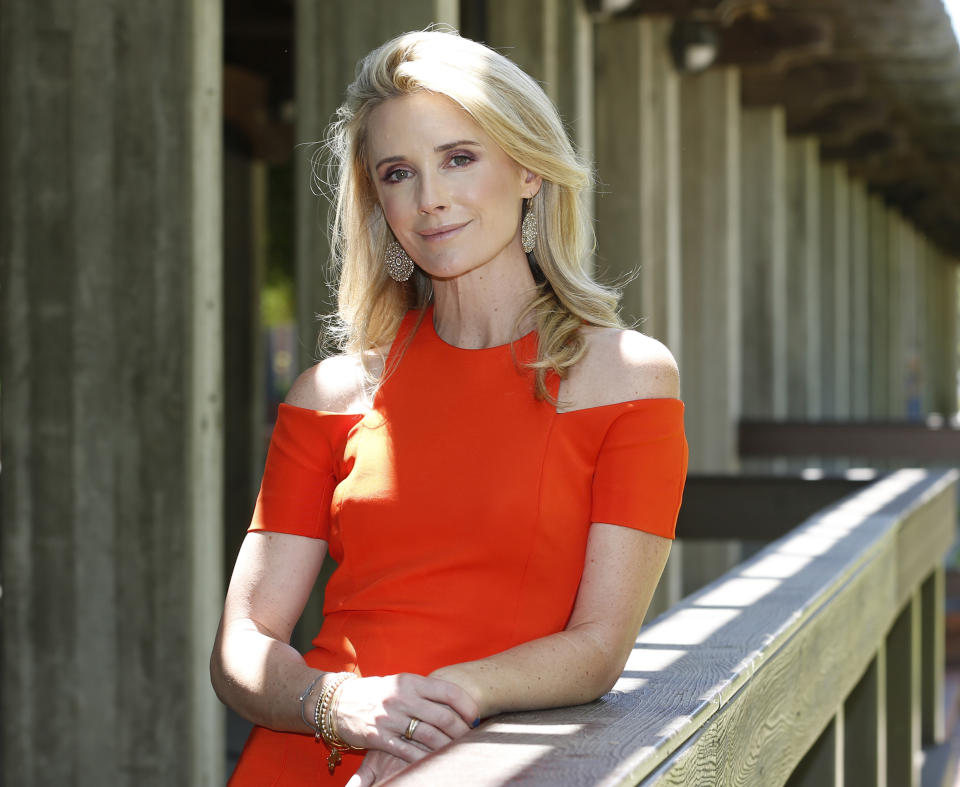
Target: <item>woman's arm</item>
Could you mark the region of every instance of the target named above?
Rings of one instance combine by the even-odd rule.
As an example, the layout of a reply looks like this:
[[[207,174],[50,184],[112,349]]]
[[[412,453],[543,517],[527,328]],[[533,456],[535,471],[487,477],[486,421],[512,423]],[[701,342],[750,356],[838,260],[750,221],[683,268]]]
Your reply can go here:
[[[571,618],[564,631],[525,643],[484,659],[441,668],[431,675],[457,683],[476,699],[483,717],[506,711],[535,709],[584,703],[597,698],[610,689],[620,675],[634,642],[669,553],[671,540],[627,527],[596,523],[590,529],[584,572]]]

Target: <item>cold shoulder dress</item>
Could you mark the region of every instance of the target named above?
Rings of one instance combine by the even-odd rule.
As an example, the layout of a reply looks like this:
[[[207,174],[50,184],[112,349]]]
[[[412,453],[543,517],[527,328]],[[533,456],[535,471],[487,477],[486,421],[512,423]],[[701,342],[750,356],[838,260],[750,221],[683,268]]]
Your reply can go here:
[[[533,375],[522,363],[536,357],[536,332],[507,345],[467,351],[447,344],[436,334],[431,308],[406,314],[386,362],[390,371],[366,414],[337,414],[281,405],[251,528],[326,540],[338,566],[326,586],[323,625],[305,659],[313,668],[371,676],[410,672],[424,675],[441,666],[478,659],[564,629],[572,610],[583,568],[588,531],[592,522],[622,525],[673,539],[686,472],[687,452],[680,399],[645,399],[565,412],[533,396]],[[235,785],[342,785],[359,766],[361,754],[348,754],[332,778],[326,770],[327,748],[306,735],[253,728],[230,784]],[[557,394],[558,379],[547,379],[552,394]]]

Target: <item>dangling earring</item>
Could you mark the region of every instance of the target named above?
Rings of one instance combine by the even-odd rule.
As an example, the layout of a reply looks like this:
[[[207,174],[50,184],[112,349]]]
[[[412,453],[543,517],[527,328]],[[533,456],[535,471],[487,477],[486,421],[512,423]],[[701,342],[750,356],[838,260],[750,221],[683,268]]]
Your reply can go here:
[[[414,262],[400,244],[395,240],[389,243],[386,249],[385,256],[385,266],[390,277],[398,282],[404,282],[408,280],[412,274],[414,267]]]
[[[535,248],[538,234],[536,217],[532,207],[528,207],[521,226],[521,239],[523,251],[528,254],[532,252]]]

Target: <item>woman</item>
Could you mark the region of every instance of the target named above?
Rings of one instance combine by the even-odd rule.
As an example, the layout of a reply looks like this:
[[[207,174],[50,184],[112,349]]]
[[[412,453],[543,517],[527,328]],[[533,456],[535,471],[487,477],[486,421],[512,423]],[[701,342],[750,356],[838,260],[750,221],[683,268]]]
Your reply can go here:
[[[662,344],[619,326],[615,294],[589,277],[589,223],[581,201],[590,173],[574,154],[555,109],[536,83],[502,55],[451,33],[418,32],[396,38],[365,57],[331,134],[339,175],[335,196],[334,257],[340,262],[339,305],[346,352],[321,362],[298,378],[279,414],[253,522],[238,556],[212,658],[212,680],[221,699],[256,724],[233,777],[232,784],[341,784],[372,785],[464,734],[481,719],[499,712],[585,703],[609,690],[622,670],[669,552],[687,464],[676,364]],[[328,550],[339,566],[326,587],[324,625],[304,657],[287,644]]]

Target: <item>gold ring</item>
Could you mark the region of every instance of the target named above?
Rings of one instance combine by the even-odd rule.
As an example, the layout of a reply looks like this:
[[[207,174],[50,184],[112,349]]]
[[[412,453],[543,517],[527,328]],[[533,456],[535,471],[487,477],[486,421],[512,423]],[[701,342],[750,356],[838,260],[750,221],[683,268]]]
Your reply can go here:
[[[412,740],[416,729],[420,721],[418,718],[412,716],[404,734],[404,738],[409,741]]]

